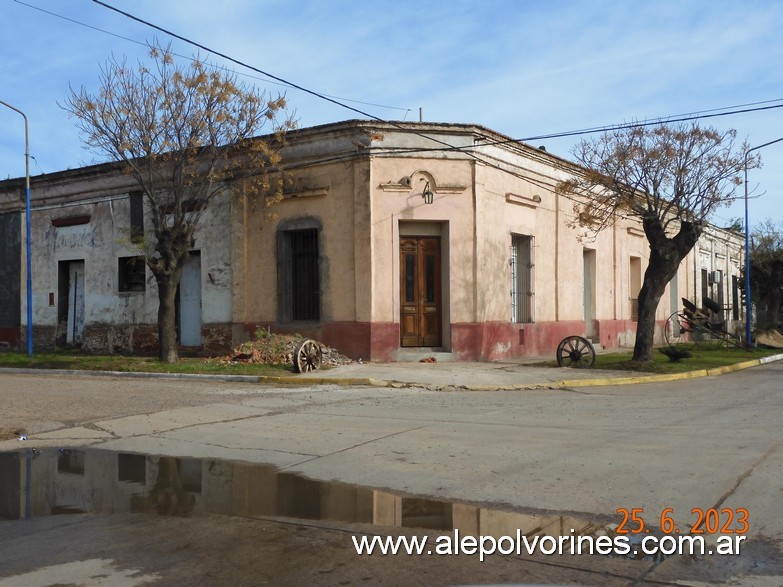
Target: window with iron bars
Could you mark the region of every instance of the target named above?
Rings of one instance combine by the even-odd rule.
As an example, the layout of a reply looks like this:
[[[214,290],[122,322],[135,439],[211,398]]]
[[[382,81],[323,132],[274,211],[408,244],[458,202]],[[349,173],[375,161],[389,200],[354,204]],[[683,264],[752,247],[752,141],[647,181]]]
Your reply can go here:
[[[516,323],[533,323],[533,318],[533,267],[532,257],[533,245],[533,236],[513,234],[510,250],[511,282],[511,322]]]
[[[740,319],[740,285],[738,276],[733,275],[731,280],[732,284],[731,290],[732,294],[732,319],[736,321]]]
[[[295,321],[320,321],[320,277],[318,231],[314,228],[293,230],[281,230],[278,234],[278,272],[280,321],[284,322]]]
[[[118,292],[144,292],[146,284],[145,261],[144,256],[133,256],[131,257],[122,257],[118,258]]]

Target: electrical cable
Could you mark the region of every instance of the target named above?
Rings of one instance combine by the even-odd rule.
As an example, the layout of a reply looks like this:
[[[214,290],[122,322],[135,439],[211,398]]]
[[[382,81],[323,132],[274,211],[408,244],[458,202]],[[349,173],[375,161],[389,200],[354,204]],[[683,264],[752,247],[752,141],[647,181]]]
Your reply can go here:
[[[208,52],[280,82],[287,84],[294,88],[374,120],[387,123],[410,132],[410,129],[406,129],[401,125],[390,121],[386,121],[378,117],[309,89],[267,72],[246,63],[221,52],[213,50],[204,45],[119,9],[99,0],[92,0],[92,2],[123,15],[124,16]],[[413,131],[413,134],[447,147],[453,150],[455,146],[418,131]],[[486,164],[478,155],[467,151],[463,151],[469,156]]]
[[[27,3],[20,0],[14,0],[16,3],[66,21],[142,46],[148,47],[148,44],[86,23]],[[406,108],[386,105],[340,97],[332,96],[325,94],[323,95],[339,100],[385,109],[402,111],[408,114],[412,108]],[[266,82],[285,87],[293,87],[288,84],[278,82],[244,73],[216,64],[211,64],[215,68],[248,78]],[[172,52],[172,55],[184,59],[193,59],[184,55]]]
[[[219,51],[210,48],[202,44],[126,12],[99,0],[92,0],[92,2],[118,13],[128,18],[173,37],[207,52],[218,56],[231,62],[261,74],[271,79],[287,85],[291,87],[352,111],[366,117],[381,120],[380,118],[346,104],[315,91],[255,67]]]
[[[394,121],[387,121],[361,110],[342,103],[325,95],[289,81],[229,56],[183,36],[112,6],[100,0],[91,0],[97,4],[131,19],[213,54],[294,88],[352,111],[374,120],[394,125]],[[751,108],[720,113],[687,115],[673,118],[669,117],[663,117],[651,121],[611,125],[589,129],[548,134],[494,142],[485,144],[498,144],[526,142],[551,138],[560,138],[607,131],[650,126],[667,122],[678,122],[779,108],[783,107],[783,103],[779,105]],[[414,133],[438,143],[452,150],[461,150],[466,152],[476,147],[458,147],[419,133]],[[783,99],[776,99],[757,103],[759,104],[779,101]],[[704,111],[706,113],[724,109],[720,108]]]
[[[651,121],[612,125],[587,129],[527,137],[519,139],[508,139],[485,142],[480,145],[468,146],[455,146],[420,132],[413,131],[417,135],[443,146],[436,148],[425,148],[390,150],[394,154],[443,151],[460,151],[477,161],[540,187],[551,187],[542,182],[489,162],[476,154],[474,150],[483,146],[522,143],[530,141],[575,136],[628,128],[635,128],[673,122],[677,122],[771,109],[782,108],[783,104],[723,112],[717,112],[726,108],[713,109],[679,117],[661,118]],[[386,123],[407,131],[412,130],[392,121],[388,121],[342,102],[340,100],[310,89],[265,71],[150,22],[135,16],[99,0],[91,0],[96,4],[120,14],[126,17],[240,66],[256,72],[270,79],[374,120]],[[79,24],[83,24],[25,3],[18,0],[14,0],[18,3]],[[84,26],[137,43],[137,41],[85,24]],[[780,100],[769,100],[758,104],[775,102]]]
[[[420,148],[397,150],[398,154],[434,151],[461,151],[480,161],[487,163],[471,152],[483,146],[522,143],[538,140],[569,137],[628,128],[634,128],[674,122],[678,122],[779,108],[783,105],[768,106],[759,108],[744,108],[744,107],[777,102],[783,99],[775,99],[734,106],[711,109],[683,115],[660,117],[651,121],[609,125],[571,131],[538,135],[514,139],[508,139],[486,142],[476,146],[454,146],[420,133],[414,133],[445,146],[440,148]],[[410,109],[383,105],[336,97],[311,90],[278,77],[205,46],[98,0],[92,0],[97,4],[150,27],[259,73],[268,78],[263,80],[300,90],[348,109],[377,121],[393,123],[344,104],[339,100],[389,109],[402,110],[408,113]],[[17,3],[53,16],[137,44],[146,45],[138,41],[64,16],[18,0],[13,0]],[[234,71],[215,64],[215,67],[255,79],[263,79]],[[722,112],[733,108],[745,109]],[[185,59],[185,56],[174,54]]]

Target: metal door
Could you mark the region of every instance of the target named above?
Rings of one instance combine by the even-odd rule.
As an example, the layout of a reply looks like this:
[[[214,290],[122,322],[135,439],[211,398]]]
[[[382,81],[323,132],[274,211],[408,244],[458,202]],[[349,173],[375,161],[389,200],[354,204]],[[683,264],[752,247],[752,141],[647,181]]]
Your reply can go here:
[[[183,268],[179,286],[179,292],[180,344],[184,346],[198,346],[202,344],[201,333],[202,318],[201,287],[201,266],[200,251],[190,253]]]

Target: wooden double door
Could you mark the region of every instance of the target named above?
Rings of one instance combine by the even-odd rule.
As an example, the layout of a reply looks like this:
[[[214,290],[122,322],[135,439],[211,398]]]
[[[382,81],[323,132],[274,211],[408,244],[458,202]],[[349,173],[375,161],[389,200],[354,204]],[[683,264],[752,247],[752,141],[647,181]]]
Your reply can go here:
[[[440,347],[442,343],[441,337],[442,325],[441,282],[441,257],[440,238],[428,236],[400,236],[400,311],[401,347]]]

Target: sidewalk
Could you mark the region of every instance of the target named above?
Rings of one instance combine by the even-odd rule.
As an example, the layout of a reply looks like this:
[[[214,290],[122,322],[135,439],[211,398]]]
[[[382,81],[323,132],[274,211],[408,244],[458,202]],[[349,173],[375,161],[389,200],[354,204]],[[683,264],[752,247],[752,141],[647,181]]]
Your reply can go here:
[[[660,375],[611,370],[542,367],[518,362],[452,362],[432,363],[410,362],[384,363],[354,363],[286,377],[260,377],[262,383],[291,384],[315,383],[345,385],[370,385],[384,387],[422,387],[439,390],[501,390],[579,387],[647,383],[671,381],[723,374],[783,359],[783,353],[759,359],[755,359],[724,367],[673,374]]]

